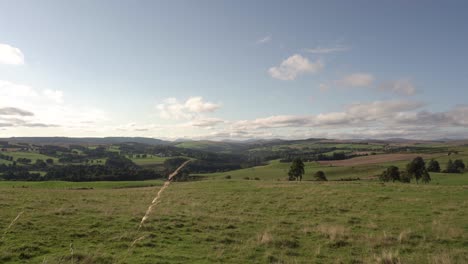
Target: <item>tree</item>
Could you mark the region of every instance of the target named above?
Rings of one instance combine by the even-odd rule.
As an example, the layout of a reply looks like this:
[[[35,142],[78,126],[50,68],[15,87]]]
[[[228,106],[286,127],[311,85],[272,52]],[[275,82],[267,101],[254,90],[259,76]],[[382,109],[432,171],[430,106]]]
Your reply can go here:
[[[302,180],[302,176],[305,172],[304,168],[304,164],[300,158],[297,158],[293,160],[292,164],[288,173],[289,179],[290,181],[297,180]]]
[[[450,158],[446,166],[446,170],[443,171],[446,173],[452,173],[456,172],[456,170],[452,160]]]
[[[47,167],[47,165],[43,160],[39,159],[37,159],[35,163],[35,167],[41,169]]]
[[[458,172],[461,172],[459,173],[463,172],[466,167],[463,161],[459,159],[457,160],[455,160],[453,164],[454,164],[454,166]]]
[[[448,162],[446,167],[446,171],[445,169],[444,172],[449,173],[461,173],[465,169],[465,165],[463,161],[459,159],[454,161],[450,160]]]
[[[50,165],[52,165],[54,162],[54,160],[50,158],[48,158],[47,160],[46,158],[46,163]]]
[[[123,156],[115,156],[113,157],[109,157],[106,161],[105,166],[112,168],[119,169],[127,169],[136,167],[136,165],[129,159]]]
[[[429,172],[440,172],[441,170],[439,162],[433,159],[432,158],[428,165],[427,170]]]
[[[396,181],[400,181],[400,172],[398,167],[394,166],[390,166],[380,175],[379,179],[382,181],[386,182],[390,181],[394,182]]]
[[[407,164],[406,169],[409,177],[415,177],[417,184],[421,178],[424,183],[428,183],[431,179],[429,174],[426,168],[424,160],[420,157],[416,157],[413,161]]]
[[[327,179],[325,173],[322,171],[318,171],[314,174],[314,178],[318,181],[327,181]]]

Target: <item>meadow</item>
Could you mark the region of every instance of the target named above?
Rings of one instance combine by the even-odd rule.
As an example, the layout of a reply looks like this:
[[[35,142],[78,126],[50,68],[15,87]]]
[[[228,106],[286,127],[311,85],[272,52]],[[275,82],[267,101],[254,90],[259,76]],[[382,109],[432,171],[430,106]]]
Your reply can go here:
[[[229,180],[172,183],[142,229],[138,230],[139,222],[160,187],[129,188],[75,189],[40,187],[13,188],[4,184],[0,188],[0,203],[1,209],[0,226],[4,230],[0,244],[0,263],[193,263],[221,262],[226,263],[388,263],[383,260],[399,260],[403,263],[466,263],[468,259],[468,194],[466,186],[450,186],[403,184],[383,184],[376,182],[330,182],[326,183]],[[20,213],[19,219],[10,224]]]
[[[311,162],[305,162],[305,174],[302,182],[288,182],[286,176],[290,164],[274,160],[263,166],[224,172],[201,174],[201,180],[189,182],[172,182],[162,194],[158,203],[143,226],[139,229],[140,221],[163,184],[161,180],[136,181],[82,182],[47,181],[43,182],[0,181],[0,263],[432,263],[468,263],[468,172],[457,174],[431,173],[432,181],[428,184],[381,183],[375,179],[387,166],[395,165],[403,169],[408,160],[387,161],[350,166],[341,166]],[[440,153],[434,156],[443,168],[449,159],[468,159],[468,147],[460,147],[455,154]],[[325,171],[329,182],[313,182],[313,174],[319,170]],[[356,181],[339,181],[357,178],[361,179]]]

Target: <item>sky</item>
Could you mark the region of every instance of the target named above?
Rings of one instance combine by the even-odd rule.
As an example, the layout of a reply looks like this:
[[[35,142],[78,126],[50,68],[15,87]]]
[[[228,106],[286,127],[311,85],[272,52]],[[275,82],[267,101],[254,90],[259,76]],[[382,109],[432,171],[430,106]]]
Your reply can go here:
[[[166,139],[210,139],[214,140],[267,138],[300,139],[304,138],[373,139],[400,138],[417,139],[468,138],[468,1],[233,1],[131,1],[113,0],[49,1],[0,0],[0,137],[41,136],[97,137],[112,136],[139,136]]]

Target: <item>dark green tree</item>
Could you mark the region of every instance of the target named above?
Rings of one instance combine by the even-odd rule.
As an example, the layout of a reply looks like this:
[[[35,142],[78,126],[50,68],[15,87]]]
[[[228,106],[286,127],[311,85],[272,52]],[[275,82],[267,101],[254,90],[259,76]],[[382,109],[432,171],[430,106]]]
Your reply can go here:
[[[318,181],[327,181],[327,179],[325,173],[322,171],[318,171],[314,174],[314,178]]]
[[[441,170],[439,162],[433,159],[430,159],[432,160],[428,163],[427,170],[429,172],[440,172]]]
[[[466,167],[463,161],[459,159],[458,159],[453,162],[455,163],[453,163],[456,170],[461,173],[462,172],[464,171]]]
[[[380,175],[379,179],[382,181],[386,182],[390,181],[394,182],[396,181],[400,181],[400,172],[398,167],[394,166],[390,166]]]
[[[413,161],[407,164],[406,169],[408,176],[415,178],[417,183],[419,183],[420,178],[425,183],[429,182],[431,179],[429,174],[426,168],[425,163],[422,157],[416,157]]]
[[[288,173],[289,179],[290,181],[297,180],[301,181],[302,179],[303,174],[305,173],[304,164],[300,158],[297,158],[293,160],[292,164]]]

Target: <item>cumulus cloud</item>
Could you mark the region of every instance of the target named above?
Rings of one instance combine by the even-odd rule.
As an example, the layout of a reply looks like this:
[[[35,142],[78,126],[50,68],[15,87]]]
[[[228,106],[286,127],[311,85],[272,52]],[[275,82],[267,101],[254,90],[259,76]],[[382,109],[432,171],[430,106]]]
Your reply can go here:
[[[357,138],[371,138],[380,139],[394,137],[429,139],[462,135],[468,128],[468,106],[462,105],[446,111],[438,112],[425,111],[426,104],[418,101],[402,100],[387,100],[358,103],[354,103],[343,107],[341,111],[328,112],[310,115],[276,115],[253,119],[237,120],[225,120],[218,118],[195,116],[188,122],[155,126],[147,124],[143,125],[130,124],[121,131],[136,132],[141,132],[146,135],[154,135],[158,133],[167,137],[167,131],[171,131],[171,137],[176,138],[188,136],[193,139],[200,139],[204,138],[213,139],[280,138],[288,138],[292,139],[312,137],[324,137],[350,139]],[[170,99],[172,103],[179,101]],[[177,104],[185,105],[185,102]]]
[[[398,80],[385,82],[380,85],[379,88],[382,91],[389,91],[399,95],[405,95],[410,96],[415,94],[416,92],[416,88],[412,82],[410,80],[406,79],[401,79],[403,80]]]
[[[307,52],[315,54],[326,54],[339,52],[348,51],[350,47],[338,45],[340,46],[328,47],[319,47],[304,49]]]
[[[19,65],[25,64],[24,63],[24,56],[20,49],[17,48],[9,45],[0,43],[0,64]]]
[[[306,58],[298,54],[295,54],[284,60],[280,65],[275,67],[271,67],[268,71],[271,77],[281,80],[294,80],[300,75],[311,73],[315,73],[322,69],[324,65],[320,59],[315,62],[311,62]]]
[[[63,99],[63,92],[56,90],[44,90],[36,89],[29,85],[21,84],[0,80],[0,122],[3,124],[9,124],[9,127],[47,127],[80,128],[93,126],[92,122],[98,122],[104,120],[106,115],[102,110],[90,107],[82,106],[74,106],[70,104],[64,104]],[[13,115],[15,118],[8,117]]]
[[[373,83],[375,79],[373,75],[368,73],[355,73],[343,77],[342,79],[337,81],[337,84],[348,87],[370,87]]]
[[[202,113],[214,112],[222,106],[219,104],[204,101],[202,97],[189,97],[185,102],[181,102],[175,98],[168,98],[162,101],[164,102],[156,106],[159,111],[161,117],[167,119],[186,119],[193,118]]]

